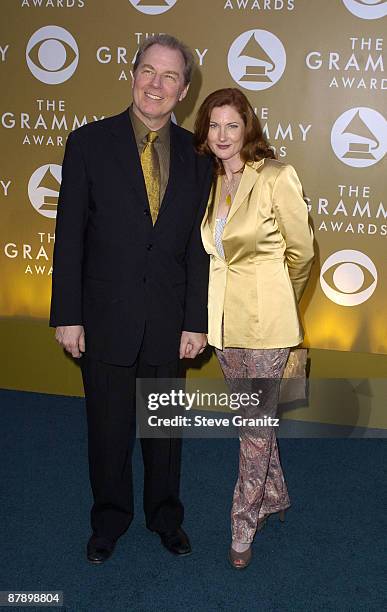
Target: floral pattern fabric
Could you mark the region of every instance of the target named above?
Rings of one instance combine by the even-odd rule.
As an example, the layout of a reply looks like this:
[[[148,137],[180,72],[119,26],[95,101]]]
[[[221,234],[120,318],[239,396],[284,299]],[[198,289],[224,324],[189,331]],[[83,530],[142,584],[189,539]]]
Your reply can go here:
[[[239,430],[240,446],[238,479],[235,486],[231,514],[231,522],[232,540],[249,543],[253,540],[259,520],[267,514],[276,512],[290,507],[290,501],[279,457],[275,428],[269,425],[251,425],[252,419],[256,422],[267,424],[269,417],[275,418],[277,410],[280,383],[289,353],[289,348],[269,349],[252,349],[226,348],[222,350],[215,349],[226,381],[232,392],[245,393],[260,393],[260,402],[258,407],[251,402],[240,410],[241,417],[248,419]]]

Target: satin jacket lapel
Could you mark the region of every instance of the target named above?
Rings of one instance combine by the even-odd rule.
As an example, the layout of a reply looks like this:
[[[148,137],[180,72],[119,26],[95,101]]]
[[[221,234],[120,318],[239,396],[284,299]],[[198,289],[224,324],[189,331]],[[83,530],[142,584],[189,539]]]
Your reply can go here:
[[[116,117],[116,121],[111,127],[112,140],[114,144],[114,153],[123,171],[124,176],[130,186],[134,187],[140,199],[142,206],[149,207],[143,175],[135,137],[130,119],[128,109]]]
[[[239,186],[227,218],[226,227],[230,220],[235,214],[243,202],[250,193],[259,177],[260,169],[262,169],[265,160],[261,160],[250,164],[246,164],[243,173]]]
[[[180,141],[178,134],[173,123],[171,123],[170,134],[170,165],[168,182],[164,196],[160,206],[159,216],[164,213],[166,209],[178,195],[185,178],[186,162],[187,164],[184,148]]]
[[[211,190],[209,197],[207,211],[208,224],[211,231],[213,237],[215,233],[215,227],[218,208],[219,204],[221,184],[220,181],[216,180],[215,184],[212,185]]]

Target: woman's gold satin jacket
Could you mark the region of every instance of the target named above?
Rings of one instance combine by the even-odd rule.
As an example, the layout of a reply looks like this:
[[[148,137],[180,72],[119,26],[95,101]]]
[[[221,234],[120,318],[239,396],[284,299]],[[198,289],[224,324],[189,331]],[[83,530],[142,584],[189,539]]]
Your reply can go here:
[[[202,238],[205,250],[210,254],[210,272],[208,302],[208,343],[220,349],[224,347],[257,348],[276,348],[297,346],[303,339],[303,332],[298,314],[297,303],[300,299],[308,278],[313,259],[313,234],[308,222],[308,211],[302,196],[302,187],[293,167],[271,159],[265,159],[246,165],[235,197],[228,215],[222,238],[225,259],[218,254],[214,241],[215,226],[221,186],[219,177],[210,195],[206,212],[201,225]]]

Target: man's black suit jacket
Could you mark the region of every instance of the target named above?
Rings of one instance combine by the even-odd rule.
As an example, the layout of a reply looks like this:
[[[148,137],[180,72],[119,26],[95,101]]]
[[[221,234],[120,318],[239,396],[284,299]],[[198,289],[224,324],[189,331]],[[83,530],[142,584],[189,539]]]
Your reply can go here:
[[[135,361],[142,342],[148,363],[156,365],[177,359],[182,330],[203,332],[207,330],[208,259],[200,240],[200,224],[205,208],[211,181],[212,170],[210,160],[194,153],[191,133],[171,123],[170,135],[170,169],[169,180],[156,223],[152,223],[140,161],[128,110],[120,114],[82,127],[69,134],[65,152],[57,217],[50,325],[55,326],[82,324],[85,328],[86,352],[97,359],[118,365],[130,365]]]

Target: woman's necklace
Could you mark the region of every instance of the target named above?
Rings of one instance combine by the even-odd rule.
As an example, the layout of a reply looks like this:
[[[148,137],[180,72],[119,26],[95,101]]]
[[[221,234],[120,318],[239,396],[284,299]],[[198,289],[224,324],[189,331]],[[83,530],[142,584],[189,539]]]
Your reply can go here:
[[[232,172],[232,177],[231,181],[229,181],[226,174],[223,175],[224,183],[225,186],[227,191],[225,201],[226,205],[229,207],[231,206],[233,197],[233,193],[237,182],[237,175],[241,173],[244,168],[244,164],[240,169],[234,172]]]
[[[232,195],[235,184],[235,176],[231,177],[233,178],[229,182],[225,174],[224,177],[224,183],[227,191],[226,195],[225,202],[228,207],[230,207],[232,202]]]

